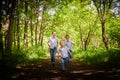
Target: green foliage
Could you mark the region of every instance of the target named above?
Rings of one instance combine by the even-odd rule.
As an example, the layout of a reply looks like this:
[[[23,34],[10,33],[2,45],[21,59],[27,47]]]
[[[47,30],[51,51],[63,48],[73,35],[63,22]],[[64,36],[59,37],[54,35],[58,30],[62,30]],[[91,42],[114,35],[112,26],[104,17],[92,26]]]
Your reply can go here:
[[[111,65],[118,67],[120,66],[120,60],[119,62],[120,58],[120,49],[118,48],[114,48],[108,51],[109,57],[109,59],[108,64]]]
[[[29,48],[24,51],[24,52],[26,55],[28,59],[39,59],[45,56],[46,56],[46,50],[42,48],[42,47],[38,45],[38,46],[33,47],[35,48],[31,47]]]
[[[116,66],[120,66],[120,61],[119,63],[120,56],[119,52],[120,54],[120,49],[116,48],[117,49],[111,49],[108,51],[105,50],[101,48],[102,49],[94,49],[96,50],[90,49],[86,51],[80,50],[80,49],[75,51],[74,53],[74,57],[80,60],[80,62],[86,65],[106,65],[104,64],[108,65],[107,64],[115,67]]]
[[[33,47],[31,47],[27,49],[20,49],[22,50],[13,49],[13,51],[12,55],[6,56],[3,57],[2,61],[4,64],[13,66],[20,65],[28,65],[32,63],[36,64],[34,63],[38,64],[37,63],[39,64],[41,62],[40,59],[46,56],[46,49],[45,51],[42,47],[38,46],[37,47],[35,46]]]
[[[105,50],[104,49],[100,49],[94,50],[95,49],[90,49],[86,51],[80,50],[79,50],[75,52],[75,57],[81,59],[79,60],[85,64],[89,65],[94,64],[99,64],[104,63],[108,61],[108,56]]]
[[[79,60],[85,64],[89,65],[93,64],[97,64],[110,63],[114,65],[116,64],[120,65],[119,60],[120,56],[119,54],[120,50],[118,49],[111,49],[108,51],[104,50],[103,45],[101,34],[101,26],[94,4],[91,4],[90,0],[43,0],[38,3],[37,4],[35,0],[26,0],[28,3],[28,8],[27,15],[25,15],[25,4],[24,6],[25,1],[23,0],[22,0],[16,11],[15,15],[16,21],[14,21],[13,36],[16,43],[16,44],[13,49],[12,54],[13,55],[1,57],[1,53],[0,55],[0,59],[3,59],[3,63],[10,65],[12,64],[14,66],[19,64],[23,64],[40,63],[40,59],[45,57],[49,55],[47,51],[48,45],[46,44],[50,36],[52,31],[56,31],[57,32],[57,36],[59,39],[64,39],[65,35],[69,33],[71,40],[75,42],[75,45],[73,46],[74,54],[74,58],[78,58]],[[111,48],[118,47],[116,48],[120,47],[120,18],[112,15],[111,14],[109,19],[108,17],[106,23],[106,31],[109,39],[110,45]],[[36,21],[38,17],[43,17],[43,19],[38,21],[39,22],[37,26],[38,30],[37,31],[37,36],[38,38],[40,34],[40,30],[44,29],[42,30],[44,31],[43,38],[43,44],[42,48],[39,44],[39,40],[37,40],[38,42],[37,46],[32,46],[35,45],[35,33]],[[17,25],[17,21],[18,15],[20,18],[20,25],[19,23],[20,29],[20,50],[17,50]],[[27,27],[28,43],[28,47],[26,46],[25,48],[23,47],[24,43],[24,32],[25,22],[26,18],[28,22],[27,24],[28,28]],[[6,17],[4,15],[3,18],[3,23],[2,21],[3,26],[2,30],[3,36],[3,41],[5,45],[5,41],[4,36],[6,31],[5,24]],[[85,51],[81,48],[82,44],[87,38],[90,33],[90,36],[88,40],[89,44],[87,46],[87,50]],[[41,11],[37,11],[40,13],[36,15],[36,11],[39,10],[39,7],[45,5],[44,12],[44,13]],[[47,13],[51,10],[55,10],[55,14],[53,16]],[[33,35],[31,37],[31,30],[32,30]],[[31,38],[33,39],[33,42],[31,42]],[[45,28],[41,28],[42,25]],[[30,30],[31,27],[32,25],[32,29],[31,29]],[[32,15],[32,20],[31,18]],[[33,45],[30,44],[32,43]]]
[[[111,47],[120,47],[120,22],[119,24],[120,18],[114,19],[116,18],[112,18],[112,20],[109,20],[112,22],[107,24],[109,24],[109,33],[108,31],[111,41],[110,39]]]

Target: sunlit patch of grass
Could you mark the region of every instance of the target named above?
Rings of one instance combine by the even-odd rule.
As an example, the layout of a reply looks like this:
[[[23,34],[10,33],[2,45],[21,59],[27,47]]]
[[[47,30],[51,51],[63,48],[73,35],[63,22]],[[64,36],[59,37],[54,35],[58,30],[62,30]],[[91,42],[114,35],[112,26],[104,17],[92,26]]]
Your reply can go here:
[[[46,52],[47,54],[46,50],[41,47],[32,47],[26,50],[25,51],[26,55],[28,58],[29,59],[38,59],[46,56]]]
[[[35,63],[39,63],[42,61],[40,59],[45,57],[46,55],[46,50],[43,48],[39,46],[33,46],[35,47],[31,47],[24,49],[18,50],[14,48],[12,52],[12,55],[4,56],[3,60],[2,61],[4,64],[9,65],[15,66],[19,64],[19,65],[22,64],[28,64]]]
[[[119,55],[120,50],[117,50],[113,49],[115,50],[112,49],[108,51],[104,49],[95,49],[97,50],[90,49],[85,51],[83,50],[78,49],[80,50],[75,51],[74,53],[74,57],[77,58],[82,62],[88,65],[98,64],[98,65],[107,63],[112,62],[114,64],[118,64],[120,57],[120,53]]]

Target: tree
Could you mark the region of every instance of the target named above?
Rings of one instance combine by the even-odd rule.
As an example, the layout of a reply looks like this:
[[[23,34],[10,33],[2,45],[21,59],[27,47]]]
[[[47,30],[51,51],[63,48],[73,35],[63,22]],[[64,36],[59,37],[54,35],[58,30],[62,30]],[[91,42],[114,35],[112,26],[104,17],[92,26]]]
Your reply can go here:
[[[38,30],[39,20],[38,22],[39,14],[39,1],[40,0],[36,1],[35,6],[35,10],[36,20],[35,33],[35,45],[39,44],[38,43],[38,36],[37,38],[38,34]]]
[[[2,0],[0,2],[0,54],[4,55],[3,54],[3,43],[2,30],[2,7],[1,9],[2,5]]]
[[[20,49],[20,12],[19,11],[20,1],[18,0],[17,3],[17,14],[18,12],[17,17],[17,48]]]
[[[45,5],[47,4],[43,4],[43,10],[41,12],[41,22],[40,29],[39,38],[39,42],[42,47],[43,44],[43,40],[44,32],[45,24],[44,26],[45,22],[45,16],[44,18],[46,6]]]
[[[8,7],[6,21],[6,29],[5,42],[5,50],[7,54],[11,54],[12,44],[12,34],[13,22],[14,18],[13,15],[14,17],[13,13],[15,8],[16,2],[16,0],[9,0],[8,3],[7,7],[8,5]]]
[[[107,50],[109,49],[109,45],[108,38],[106,34],[106,30],[105,25],[107,18],[109,15],[109,11],[111,7],[113,0],[93,0],[95,6],[97,10],[100,22],[101,22],[102,34],[102,39]]]
[[[24,45],[25,47],[28,46],[28,14],[27,16],[28,12],[28,3],[29,2],[25,1],[25,17],[26,15],[25,19],[24,32]]]
[[[30,22],[30,28],[31,40],[31,46],[33,46],[33,23],[32,25],[33,21],[33,14],[32,13],[33,9],[33,5],[32,4],[30,5],[31,9]]]

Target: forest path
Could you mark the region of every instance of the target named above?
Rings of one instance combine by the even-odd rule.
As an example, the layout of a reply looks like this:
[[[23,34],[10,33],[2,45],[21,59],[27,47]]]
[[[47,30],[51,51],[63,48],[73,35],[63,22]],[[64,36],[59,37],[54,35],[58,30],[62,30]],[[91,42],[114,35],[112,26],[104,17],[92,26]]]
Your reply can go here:
[[[72,59],[70,63],[67,67],[67,70],[63,72],[62,70],[61,72],[61,68],[60,59],[57,59],[56,62],[56,66],[54,67],[52,66],[49,58],[45,59],[42,59],[40,63],[41,64],[33,64],[26,66],[16,66],[16,68],[9,68],[3,67],[3,70],[1,67],[2,74],[1,72],[0,80],[120,80],[120,69],[113,69],[105,68],[107,69],[98,68],[94,68],[86,67],[82,66],[78,60],[74,59]]]

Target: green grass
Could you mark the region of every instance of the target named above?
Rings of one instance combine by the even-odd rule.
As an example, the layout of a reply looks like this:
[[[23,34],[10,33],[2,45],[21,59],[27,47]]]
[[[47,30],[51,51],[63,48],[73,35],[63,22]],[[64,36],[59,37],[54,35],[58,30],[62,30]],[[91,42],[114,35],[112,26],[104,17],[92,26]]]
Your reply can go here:
[[[76,57],[74,58],[77,58],[82,62],[88,65],[93,64],[99,64],[105,62],[109,61],[108,60],[108,56],[105,50],[101,50],[99,49],[97,50],[89,50],[85,51],[81,50],[76,51],[74,56]]]
[[[74,53],[74,57],[80,60],[80,62],[84,63],[82,64],[91,65],[100,65],[105,64],[116,65],[120,66],[120,49],[111,49],[107,51],[108,50],[102,49],[95,49],[97,50],[90,49],[85,51],[78,49],[80,50],[76,50]]]
[[[19,65],[27,65],[35,63],[33,64],[39,64],[41,62],[41,58],[42,58],[46,57],[47,51],[41,47],[39,46],[33,46],[35,47],[30,47],[26,49],[16,50],[18,49],[13,49],[12,54],[12,55],[3,56],[5,57],[2,59],[3,64],[14,66]]]
[[[108,63],[112,65],[119,66],[120,66],[120,49],[116,48],[112,49],[108,51],[109,56],[109,60]]]
[[[114,50],[114,48],[109,50],[108,51],[102,48],[100,50],[100,48],[98,49],[89,49],[85,51],[80,49],[78,49],[74,50],[73,55],[73,57],[80,60],[80,64],[83,63],[81,64],[88,65],[100,65],[107,64],[115,66],[120,66],[120,50],[119,48],[115,48]],[[13,49],[13,51],[12,55],[6,56],[5,55],[3,59],[2,60],[2,61],[4,64],[13,66],[20,65],[38,64],[40,64],[42,58],[46,58],[44,57],[48,56],[48,52],[47,49],[45,49],[39,46],[32,46],[34,47],[30,47],[26,49],[16,50],[18,49]]]

